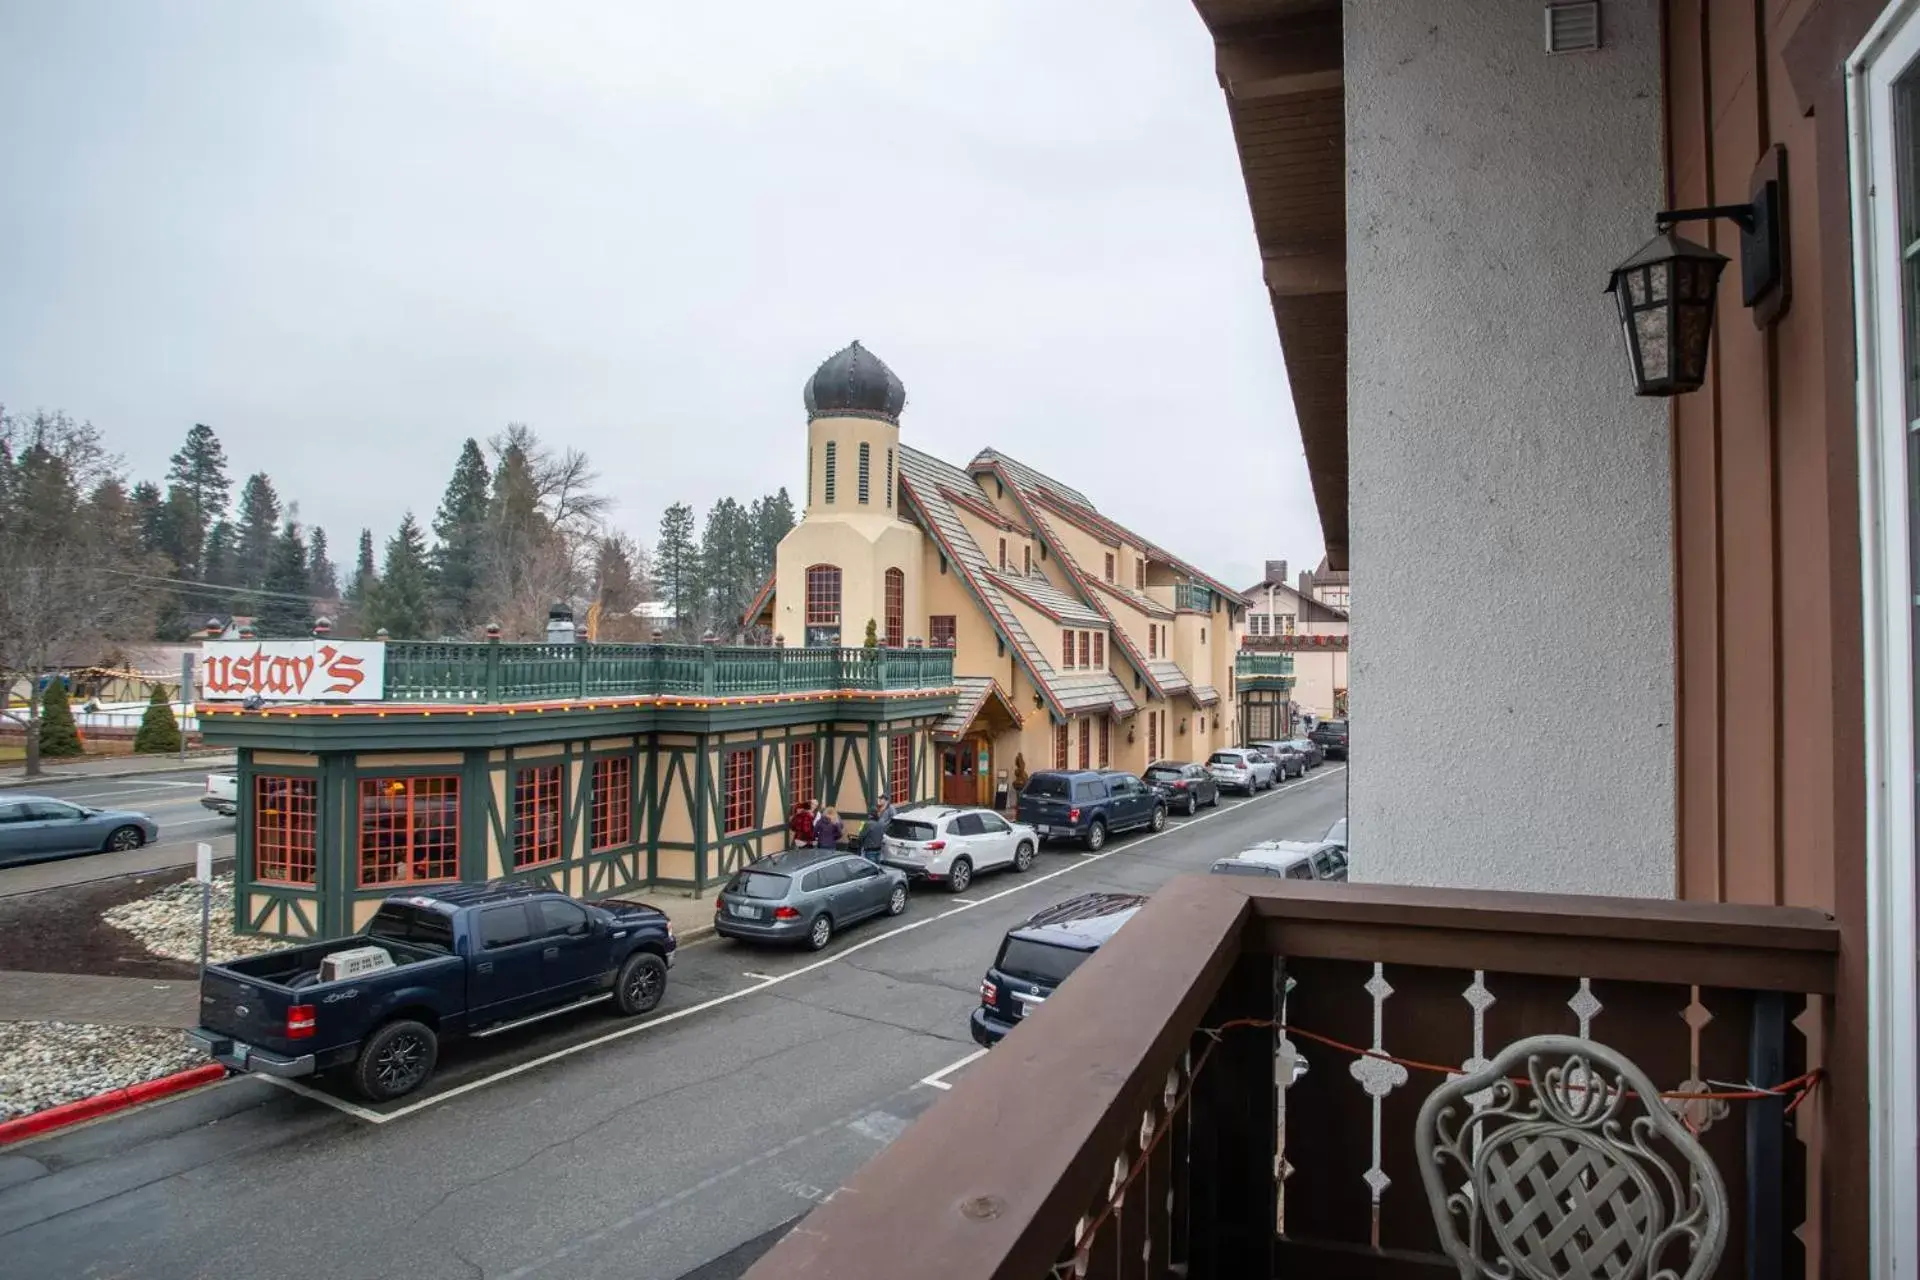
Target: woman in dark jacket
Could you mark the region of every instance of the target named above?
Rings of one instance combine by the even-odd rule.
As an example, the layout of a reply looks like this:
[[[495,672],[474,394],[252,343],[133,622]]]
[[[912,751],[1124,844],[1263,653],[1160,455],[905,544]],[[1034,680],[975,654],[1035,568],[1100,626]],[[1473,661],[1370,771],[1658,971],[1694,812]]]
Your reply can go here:
[[[828,807],[823,813],[816,817],[813,829],[815,846],[826,849],[837,849],[845,831],[838,817],[836,808]]]

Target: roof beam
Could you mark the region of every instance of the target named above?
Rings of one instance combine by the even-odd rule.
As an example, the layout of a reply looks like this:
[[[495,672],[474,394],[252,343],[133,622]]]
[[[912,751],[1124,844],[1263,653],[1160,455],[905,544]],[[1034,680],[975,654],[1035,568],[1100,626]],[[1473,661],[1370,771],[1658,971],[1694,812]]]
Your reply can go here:
[[[1262,261],[1265,283],[1273,294],[1284,298],[1345,292],[1346,286],[1346,259],[1344,243],[1327,241],[1323,242],[1303,242],[1263,247]]]
[[[1221,86],[1231,101],[1242,103],[1335,88],[1343,83],[1342,30],[1337,9],[1329,20],[1322,18],[1308,22],[1290,23],[1282,30],[1263,28],[1260,34],[1222,39],[1216,45],[1216,75]]]

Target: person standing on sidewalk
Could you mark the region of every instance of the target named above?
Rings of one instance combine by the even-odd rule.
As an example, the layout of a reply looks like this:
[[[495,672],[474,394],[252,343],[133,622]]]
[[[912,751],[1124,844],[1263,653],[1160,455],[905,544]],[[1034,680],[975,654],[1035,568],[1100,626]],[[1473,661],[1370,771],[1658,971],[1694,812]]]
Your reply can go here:
[[[874,805],[860,835],[858,849],[862,856],[876,865],[880,864],[884,851],[887,820],[883,815],[884,801]]]
[[[813,828],[814,842],[815,846],[824,849],[837,849],[845,832],[844,825],[840,822],[836,808],[829,806],[815,820]]]
[[[796,805],[789,824],[791,846],[795,848],[804,848],[811,847],[815,838],[815,801],[807,800]]]

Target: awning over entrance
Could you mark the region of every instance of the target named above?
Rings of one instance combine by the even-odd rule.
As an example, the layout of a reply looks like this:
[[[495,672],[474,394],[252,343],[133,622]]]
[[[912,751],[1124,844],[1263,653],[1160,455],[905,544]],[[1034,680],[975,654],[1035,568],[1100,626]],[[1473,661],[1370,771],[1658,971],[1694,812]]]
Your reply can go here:
[[[934,739],[943,742],[957,742],[974,733],[990,733],[1021,726],[1024,720],[1004,689],[993,678],[963,676],[954,678],[962,692],[953,711],[934,728]]]
[[[1202,708],[1211,706],[1219,702],[1220,698],[1217,690],[1213,686],[1195,685],[1189,691],[1189,696],[1196,707]]]

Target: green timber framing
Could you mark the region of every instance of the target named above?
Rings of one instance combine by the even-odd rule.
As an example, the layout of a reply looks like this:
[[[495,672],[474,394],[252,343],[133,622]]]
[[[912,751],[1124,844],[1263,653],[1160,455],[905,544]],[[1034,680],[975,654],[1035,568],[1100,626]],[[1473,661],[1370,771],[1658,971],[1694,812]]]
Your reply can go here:
[[[501,876],[533,880],[586,899],[655,888],[703,895],[752,858],[784,848],[794,743],[814,742],[813,796],[855,818],[890,788],[890,738],[911,737],[909,794],[894,801],[933,800],[938,776],[931,733],[957,700],[958,689],[940,688],[701,699],[650,697],[463,707],[372,704],[245,709],[208,705],[199,709],[206,739],[236,749],[242,810],[236,830],[235,930],[291,937],[332,936],[357,929],[382,899],[423,881],[360,885],[359,788],[363,779],[458,778],[458,878],[476,882]],[[316,783],[313,885],[261,881],[256,875],[253,795],[259,776],[307,777]],[[526,868],[513,868],[512,807],[515,781],[523,769],[561,766],[561,857]],[[621,755],[630,759],[628,842],[599,851],[589,848],[594,762]],[[725,830],[724,758],[728,751],[754,751],[753,825],[733,833]]]
[[[1236,656],[1234,673],[1239,699],[1239,739],[1242,743],[1280,739],[1293,736],[1289,706],[1296,681],[1291,653],[1258,652],[1242,649]]]

